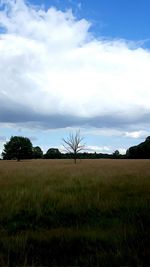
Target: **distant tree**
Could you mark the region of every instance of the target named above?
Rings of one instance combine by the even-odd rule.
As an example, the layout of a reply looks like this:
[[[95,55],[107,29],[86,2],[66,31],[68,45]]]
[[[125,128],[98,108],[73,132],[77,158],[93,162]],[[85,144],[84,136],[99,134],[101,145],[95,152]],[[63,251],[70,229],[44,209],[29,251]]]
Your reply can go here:
[[[125,158],[129,158],[130,157],[130,153],[128,148],[126,151]]]
[[[82,136],[81,138],[80,131],[78,131],[74,134],[70,134],[68,138],[66,139],[63,138],[63,145],[66,151],[72,154],[74,159],[74,163],[76,164],[78,153],[84,149],[86,145],[82,144],[83,138]]]
[[[147,159],[145,158],[149,159],[150,157],[150,136],[148,136],[145,141],[141,143],[138,145],[131,147],[127,150],[126,155],[128,158],[135,159]]]
[[[35,159],[39,159],[43,157],[43,152],[39,146],[35,146],[37,147],[33,147],[32,152],[32,157]]]
[[[17,159],[19,162],[22,159],[27,159],[32,158],[32,144],[29,138],[24,137],[20,136],[13,136],[9,139],[11,140],[4,145],[4,151],[3,149],[2,155],[3,159]]]
[[[61,151],[60,153],[59,149],[55,148],[52,148],[48,149],[48,150],[44,156],[45,159],[60,159],[61,157]]]
[[[146,141],[150,142],[150,136],[148,136],[145,141]]]
[[[120,153],[117,149],[113,154],[113,158],[117,159],[120,158]]]

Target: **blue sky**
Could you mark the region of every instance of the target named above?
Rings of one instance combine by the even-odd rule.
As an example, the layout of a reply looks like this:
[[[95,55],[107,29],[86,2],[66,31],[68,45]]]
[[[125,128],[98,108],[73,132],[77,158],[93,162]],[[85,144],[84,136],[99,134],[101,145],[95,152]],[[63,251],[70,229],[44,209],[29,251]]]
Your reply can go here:
[[[36,1],[8,0],[1,1],[0,22],[0,78],[1,82],[0,93],[0,153],[3,148],[3,144],[13,135],[27,136],[31,139],[34,146],[40,145],[44,152],[51,147],[61,148],[62,138],[79,129],[84,137],[88,151],[110,153],[117,149],[123,154],[127,148],[144,140],[150,134],[150,79],[149,75],[150,63],[150,36],[149,31],[150,19],[149,14],[150,4],[149,0],[126,0],[80,1],[68,0]]]
[[[41,5],[41,2],[47,10],[51,4],[59,9],[64,10],[72,8],[75,15],[79,18],[83,18],[83,17],[87,19],[93,23],[92,30],[98,37],[102,35],[108,38],[120,38],[139,41],[143,40],[148,41],[149,37],[149,28],[148,26],[150,22],[149,10],[150,8],[150,0],[98,0],[100,1],[90,0],[79,1],[73,0],[66,0],[36,1],[31,0],[31,3]],[[150,46],[146,42],[145,46]]]

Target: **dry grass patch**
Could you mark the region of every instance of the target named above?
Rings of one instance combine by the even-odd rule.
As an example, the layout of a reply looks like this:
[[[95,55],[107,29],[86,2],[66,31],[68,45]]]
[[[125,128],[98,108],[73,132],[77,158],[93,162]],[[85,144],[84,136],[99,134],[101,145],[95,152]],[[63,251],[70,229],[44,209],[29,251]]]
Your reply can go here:
[[[0,161],[0,264],[7,266],[51,266],[55,265],[102,266],[141,266],[145,267],[149,256],[149,246],[150,196],[150,160],[83,160],[76,165],[70,160],[33,160],[20,162],[10,161]]]

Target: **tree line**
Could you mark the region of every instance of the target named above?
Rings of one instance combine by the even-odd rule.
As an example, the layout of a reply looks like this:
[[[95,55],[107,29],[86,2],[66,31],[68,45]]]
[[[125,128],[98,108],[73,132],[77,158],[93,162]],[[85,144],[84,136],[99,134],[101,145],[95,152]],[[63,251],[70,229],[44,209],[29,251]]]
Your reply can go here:
[[[4,149],[2,153],[2,158],[5,160],[9,160],[13,159],[19,161],[22,159],[73,159],[76,164],[76,159],[99,159],[103,158],[107,159],[125,159],[129,158],[131,159],[150,158],[150,136],[143,142],[136,146],[131,147],[127,150],[125,155],[121,155],[117,149],[113,154],[95,153],[89,153],[84,151],[85,145],[81,143],[83,139],[78,131],[75,135],[71,134],[67,139],[63,139],[63,145],[65,149],[64,153],[60,152],[58,148],[49,148],[45,154],[43,153],[42,149],[38,146],[34,147],[31,142],[29,138],[20,136],[12,136],[9,141],[4,144]]]

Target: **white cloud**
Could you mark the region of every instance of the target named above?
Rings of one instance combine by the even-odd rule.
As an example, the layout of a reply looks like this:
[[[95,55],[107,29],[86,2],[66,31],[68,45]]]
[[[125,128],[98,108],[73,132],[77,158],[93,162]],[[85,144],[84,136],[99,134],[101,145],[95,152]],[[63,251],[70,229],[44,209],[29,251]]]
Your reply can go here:
[[[93,153],[95,152],[100,153],[108,153],[108,154],[112,152],[112,147],[108,146],[94,146],[90,145],[92,146],[87,146],[85,147],[85,151]]]
[[[88,152],[94,153],[94,152],[98,153],[111,154],[116,150],[117,150],[121,153],[119,154],[126,154],[126,150],[128,149],[122,147],[120,148],[115,148],[111,146],[87,146],[85,150]]]
[[[125,153],[126,155],[126,150],[128,149],[123,148],[119,148],[118,150],[120,154],[124,155]]]
[[[2,159],[1,154],[3,150],[3,147],[6,142],[6,137],[4,136],[0,136],[0,159],[1,157]]]
[[[126,137],[135,138],[136,139],[145,137],[149,135],[150,134],[146,131],[140,130],[140,131],[126,132],[125,135]]]
[[[141,48],[136,47],[136,44],[127,42],[123,40],[98,40],[94,38],[90,32],[90,24],[86,19],[78,20],[73,16],[71,10],[63,12],[52,7],[46,11],[39,8],[27,5],[21,0],[3,1],[6,5],[4,10],[0,12],[0,25],[6,28],[6,34],[0,34],[0,78],[1,82],[0,95],[0,102],[5,105],[6,115],[4,112],[2,120],[8,122],[8,113],[18,109],[27,110],[44,115],[50,115],[77,116],[83,118],[90,118],[104,116],[118,117],[120,121],[126,119],[130,124],[131,118],[136,122],[145,114],[150,113],[150,77],[149,73],[150,65],[150,52]]]
[[[4,136],[0,136],[0,142],[5,142],[6,141],[6,137]]]
[[[84,133],[85,134],[98,136],[113,137],[113,136],[117,137],[134,138],[134,139],[145,138],[149,135],[149,131],[143,130],[132,131],[130,128],[130,131],[126,131],[125,129],[117,129],[109,127],[111,128],[107,129],[109,128],[103,128],[103,127],[99,129],[90,127],[92,128],[88,129],[84,129],[83,127]]]
[[[101,127],[100,129],[90,127],[90,129],[83,129],[82,128],[82,132],[84,130],[84,134],[99,136],[111,137],[112,136],[124,136],[126,133],[122,130],[111,128],[107,129],[109,128],[105,128]]]
[[[77,5],[78,9],[81,10],[82,8],[82,3],[80,1]]]

